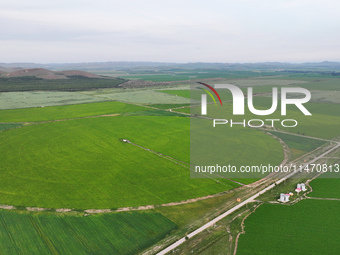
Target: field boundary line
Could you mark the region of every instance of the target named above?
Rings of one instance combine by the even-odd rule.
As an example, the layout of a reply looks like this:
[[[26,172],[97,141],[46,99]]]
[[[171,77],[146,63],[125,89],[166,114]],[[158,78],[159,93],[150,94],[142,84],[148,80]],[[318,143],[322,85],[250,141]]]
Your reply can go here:
[[[134,143],[129,140],[125,139],[126,140],[122,142],[124,142],[140,148],[146,151],[148,151],[152,153],[157,155],[158,156],[168,160],[176,164],[178,164],[186,168],[190,168],[190,164],[184,161],[177,159],[176,159],[172,157],[159,152],[153,150]]]
[[[263,203],[256,205],[253,211],[250,211],[249,214],[244,217],[241,223],[241,227],[242,231],[237,234],[235,241],[235,245],[233,255],[236,255],[237,251],[239,238],[241,234],[245,234],[247,232],[244,229],[245,225],[244,224],[245,220],[259,208],[262,204]]]
[[[310,189],[309,191],[304,194],[305,199],[323,200],[329,200],[340,201],[340,198],[328,198],[316,197],[306,196],[310,193],[313,192],[313,189],[311,185],[310,186],[310,182],[314,180],[320,176],[320,175],[324,174],[324,172],[320,172],[320,173],[311,179],[309,179],[306,183],[306,184]]]
[[[306,197],[306,199],[319,200],[327,200],[340,201],[340,198],[326,198],[312,197]]]
[[[145,205],[134,207],[123,207],[115,209],[85,209],[80,211],[68,208],[54,208],[32,207],[25,207],[26,212],[27,211],[48,211],[52,209],[56,211],[57,212],[63,213],[68,212],[81,212],[93,214],[100,213],[113,213],[117,212],[136,211],[140,211],[154,209],[160,207],[167,207],[180,205],[192,203],[196,202],[225,195],[241,187],[238,187],[233,189],[225,191],[220,192],[215,194],[194,198],[184,200],[176,202],[171,202],[162,204],[152,205]],[[16,206],[10,205],[0,204],[0,209],[11,210],[23,210],[21,209],[16,208]]]

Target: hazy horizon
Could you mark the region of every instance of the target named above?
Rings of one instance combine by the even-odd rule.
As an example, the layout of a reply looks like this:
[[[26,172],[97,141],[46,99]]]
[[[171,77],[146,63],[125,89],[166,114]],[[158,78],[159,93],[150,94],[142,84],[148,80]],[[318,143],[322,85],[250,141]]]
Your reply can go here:
[[[139,60],[134,61],[124,60],[117,61],[113,61],[107,60],[109,61],[93,61],[71,62],[1,62],[0,60],[0,65],[3,64],[9,65],[20,64],[46,65],[53,64],[57,65],[70,64],[79,64],[112,63],[143,63],[176,64],[229,64],[238,64],[242,65],[247,64],[272,64],[279,63],[277,64],[298,65],[308,64],[329,63],[339,63],[340,65],[340,61],[332,61],[326,60],[320,61],[298,62],[286,62],[274,61],[252,62],[206,62],[202,61],[192,62],[179,62],[157,61],[151,61],[145,60],[137,61]]]
[[[193,63],[197,62],[212,63],[252,63],[269,62],[298,63],[332,61],[340,62],[339,46],[340,36],[337,32],[340,17],[337,12],[340,6],[340,2],[333,0],[292,0],[282,1],[258,0],[254,1],[246,0],[233,1],[219,0],[209,1],[195,0],[182,1],[128,0],[100,0],[96,1],[78,0],[51,2],[36,0],[25,2],[17,0],[2,0],[0,4],[0,19],[2,26],[2,33],[0,39],[0,63],[71,63],[94,62],[145,62]]]

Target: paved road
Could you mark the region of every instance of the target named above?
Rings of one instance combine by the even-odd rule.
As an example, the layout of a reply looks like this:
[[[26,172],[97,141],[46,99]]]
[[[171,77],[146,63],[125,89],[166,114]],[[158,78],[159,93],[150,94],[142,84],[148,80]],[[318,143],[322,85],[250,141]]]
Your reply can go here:
[[[281,183],[292,176],[297,173],[305,167],[306,165],[311,164],[338,148],[340,147],[340,143],[338,141],[336,146],[328,150],[322,154],[310,161],[301,166],[298,170],[290,173],[276,182],[276,183],[270,185],[254,195],[235,206],[219,216],[215,218],[196,230],[188,234],[187,237],[190,238],[202,232],[224,218],[240,208],[250,202],[251,202],[264,193],[275,187],[276,185]],[[158,255],[163,255],[173,250],[186,241],[185,237],[183,237],[171,245],[161,251],[156,254]]]

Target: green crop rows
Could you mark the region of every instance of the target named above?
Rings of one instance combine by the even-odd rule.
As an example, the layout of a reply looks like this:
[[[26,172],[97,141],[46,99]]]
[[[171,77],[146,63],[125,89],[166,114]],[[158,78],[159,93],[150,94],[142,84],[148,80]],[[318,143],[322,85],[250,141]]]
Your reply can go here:
[[[164,203],[202,196],[233,188],[239,185],[223,179],[219,185],[211,179],[190,179],[188,170],[182,166],[139,147],[131,144],[122,143],[121,139],[128,139],[136,144],[182,161],[188,162],[189,134],[189,122],[187,118],[160,116],[118,116],[112,117],[90,118],[55,122],[29,126],[1,133],[0,157],[3,164],[0,174],[4,184],[0,196],[2,203],[56,208],[60,207],[83,208],[109,208]]]
[[[291,148],[307,152],[311,151],[319,147],[325,143],[325,141],[308,138],[284,133],[276,132],[270,132],[281,139]]]
[[[334,172],[328,172],[323,174],[319,177],[313,180],[310,184],[313,189],[313,193],[311,193],[307,195],[311,197],[328,198],[335,198],[340,199],[340,192],[339,187],[340,183],[339,174],[339,170],[337,167],[333,167],[333,171]],[[337,172],[334,171],[335,169]]]
[[[239,185],[223,178],[218,182],[212,179],[191,179],[188,171],[189,155],[189,118],[174,116],[160,116],[174,113],[116,102],[99,103],[52,107],[9,110],[0,111],[0,119],[7,122],[36,121],[75,118],[79,119],[53,122],[27,126],[0,133],[0,159],[3,163],[0,173],[3,183],[0,201],[5,204],[59,208],[63,207],[84,209],[93,208],[112,208],[165,203],[208,195],[238,187]],[[282,159],[282,150],[277,142],[268,136],[255,132],[247,132],[247,136],[239,136],[244,141],[256,136],[262,144],[271,144],[271,146],[262,146],[261,155],[250,145],[244,151],[242,142],[230,136],[224,138],[226,143],[232,138],[235,145],[228,154],[235,159],[238,152],[246,153],[248,159],[256,158],[258,160],[265,159],[270,152],[271,163],[279,163]],[[84,118],[86,116],[109,114],[141,115],[139,116],[123,116]],[[137,145],[123,143],[120,139],[127,139]],[[247,184],[253,180],[243,180]],[[159,116],[144,116],[152,114]],[[240,132],[239,128],[234,131]]]
[[[76,216],[39,215],[33,214],[21,214],[10,212],[0,211],[0,246],[1,254],[109,254],[133,254],[137,251],[140,251],[161,239],[172,230],[176,228],[175,224],[160,214],[156,213],[120,213],[86,217]]]

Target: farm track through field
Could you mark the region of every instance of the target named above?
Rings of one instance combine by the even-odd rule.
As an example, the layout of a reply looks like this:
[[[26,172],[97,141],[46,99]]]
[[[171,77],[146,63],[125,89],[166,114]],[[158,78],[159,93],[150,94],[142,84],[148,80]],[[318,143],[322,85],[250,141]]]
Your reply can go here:
[[[131,142],[131,141],[128,140],[125,142],[140,148],[146,151],[150,152],[170,161],[174,163],[182,166],[188,169],[190,169],[190,164],[188,163],[174,158],[155,151],[142,146]],[[230,181],[238,184],[242,186],[246,184],[227,178],[226,178],[217,174],[217,176],[219,176],[222,178],[226,179]],[[204,175],[208,178],[210,178],[217,181],[217,180],[213,178],[208,175]]]
[[[340,199],[338,198],[325,198],[311,197],[306,197],[306,199],[322,200],[331,200],[340,201]]]
[[[110,117],[119,116],[125,113],[116,113],[112,114],[105,114],[89,116],[77,117],[73,118],[61,119],[52,120],[36,121],[31,121],[11,122],[0,122],[0,124],[24,124],[21,126],[6,129],[4,130],[0,130],[0,132],[2,132],[6,130],[9,130],[22,127],[26,125],[42,124],[46,123],[50,123],[57,122],[74,120],[83,119],[95,118],[106,117]],[[151,109],[156,110],[163,110],[152,106],[135,103],[128,103],[131,105],[140,106]],[[190,115],[190,114],[179,112],[173,111],[173,112],[184,115]],[[166,110],[171,112],[171,108],[170,110]],[[126,102],[121,102],[124,103]],[[178,107],[181,108],[183,107]]]
[[[168,160],[176,164],[178,164],[188,169],[190,169],[190,164],[188,164],[188,163],[174,158],[161,153],[150,149],[134,143],[128,140],[126,140],[126,144],[127,143],[140,148],[151,153],[156,154],[156,155]]]
[[[220,196],[232,191],[233,190],[227,190],[229,191],[224,191],[216,194],[190,199],[185,200],[177,202],[173,202],[164,204],[156,205],[149,205],[134,207],[126,207],[118,208],[114,210],[110,209],[86,209],[81,212],[94,214],[101,213],[125,212],[127,211],[138,211],[154,209],[160,207],[166,207],[187,204],[192,203],[203,200]],[[48,211],[52,208],[33,207],[25,207],[25,210],[30,211]],[[0,205],[0,209],[13,210],[21,210],[23,209],[19,209],[14,206],[10,205]],[[79,210],[75,211],[73,209],[67,208],[60,208],[56,209],[52,209],[58,212],[79,212]]]
[[[245,225],[244,224],[245,220],[253,213],[256,211],[256,210],[261,204],[257,205],[256,205],[254,210],[253,211],[248,213],[243,219],[241,223],[241,232],[238,233],[235,239],[235,244],[234,251],[233,255],[237,255],[236,254],[237,251],[239,238],[241,234],[245,234],[246,233],[244,229]]]
[[[74,120],[81,119],[95,118],[104,117],[111,117],[118,116],[121,114],[117,113],[115,114],[107,114],[101,115],[89,116],[81,117],[66,119],[51,120],[47,121],[30,122],[18,122],[24,124],[26,123],[31,124],[39,124],[48,123],[64,121]]]

